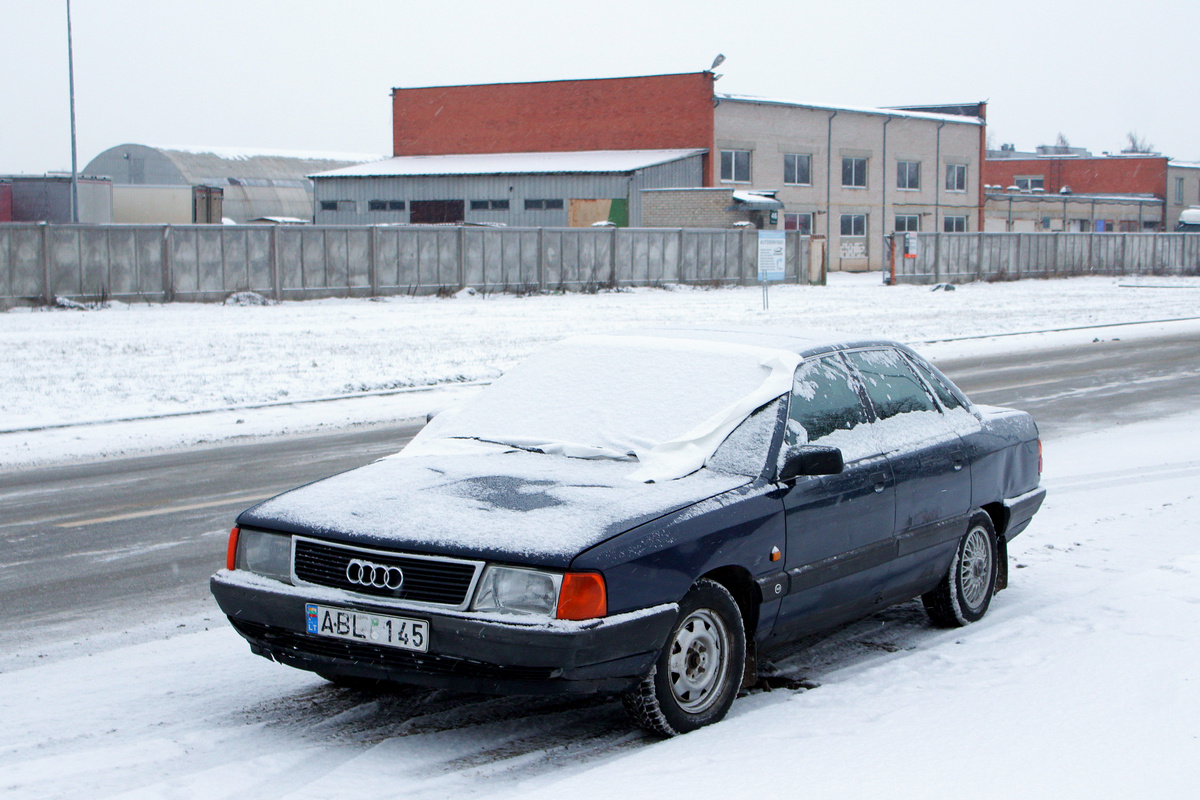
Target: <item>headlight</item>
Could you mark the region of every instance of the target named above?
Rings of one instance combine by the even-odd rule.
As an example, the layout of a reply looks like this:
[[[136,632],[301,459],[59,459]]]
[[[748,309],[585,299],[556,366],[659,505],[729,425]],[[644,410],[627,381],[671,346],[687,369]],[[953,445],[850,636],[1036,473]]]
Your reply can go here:
[[[241,529],[237,538],[235,568],[249,571],[258,575],[290,583],[291,536]]]
[[[557,606],[559,589],[563,575],[529,569],[492,566],[488,566],[483,574],[472,606],[473,610],[506,612],[554,617]]]

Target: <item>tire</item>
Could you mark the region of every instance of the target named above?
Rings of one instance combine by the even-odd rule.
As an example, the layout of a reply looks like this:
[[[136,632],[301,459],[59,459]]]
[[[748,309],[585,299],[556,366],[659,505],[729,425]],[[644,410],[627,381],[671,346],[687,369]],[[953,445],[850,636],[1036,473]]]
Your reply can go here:
[[[726,587],[709,579],[700,579],[680,602],[678,618],[654,666],[636,687],[623,695],[623,704],[632,721],[650,733],[665,737],[686,733],[719,721],[726,715],[741,686],[746,656],[746,642],[741,611]]]
[[[977,513],[971,518],[966,535],[960,540],[948,573],[934,590],[922,596],[927,614],[936,626],[950,628],[963,626],[977,621],[985,615],[995,591],[999,569],[998,561],[999,553],[993,523],[986,513]]]

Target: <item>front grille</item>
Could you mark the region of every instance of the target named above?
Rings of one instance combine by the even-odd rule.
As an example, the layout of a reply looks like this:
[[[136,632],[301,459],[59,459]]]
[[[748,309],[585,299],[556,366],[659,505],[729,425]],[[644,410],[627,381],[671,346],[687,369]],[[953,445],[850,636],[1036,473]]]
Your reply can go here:
[[[267,649],[278,660],[287,661],[289,655],[309,655],[336,659],[379,668],[413,673],[486,679],[543,680],[559,677],[561,669],[553,668],[497,665],[438,654],[420,653],[296,632],[282,628],[231,618],[231,623],[244,636]]]
[[[297,539],[295,545],[294,567],[296,576],[307,583],[336,588],[361,594],[409,601],[442,605],[457,608],[465,605],[479,564],[466,561],[386,553],[339,546],[305,539]],[[350,560],[356,558],[365,559],[382,566],[397,566],[403,571],[404,579],[399,589],[394,590],[383,587],[364,586],[351,583],[347,577],[347,566]]]

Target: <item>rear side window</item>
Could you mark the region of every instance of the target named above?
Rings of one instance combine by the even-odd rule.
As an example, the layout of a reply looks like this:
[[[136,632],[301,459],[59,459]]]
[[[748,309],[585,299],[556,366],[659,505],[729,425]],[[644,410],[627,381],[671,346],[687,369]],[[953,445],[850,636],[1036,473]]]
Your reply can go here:
[[[834,434],[853,430],[867,422],[866,412],[848,369],[838,356],[831,356],[805,361],[797,368],[790,402],[786,441],[788,446],[810,443],[841,446],[841,442],[820,442],[832,436],[838,439],[845,438]]]
[[[908,360],[926,380],[933,389],[944,409],[949,410],[963,407],[963,402],[929,367],[926,363],[920,359],[909,356]]]
[[[881,349],[847,353],[847,358],[857,369],[863,378],[865,389],[873,404],[878,419],[883,420],[902,414],[921,411],[936,411],[933,401],[917,376],[902,356],[895,349]]]

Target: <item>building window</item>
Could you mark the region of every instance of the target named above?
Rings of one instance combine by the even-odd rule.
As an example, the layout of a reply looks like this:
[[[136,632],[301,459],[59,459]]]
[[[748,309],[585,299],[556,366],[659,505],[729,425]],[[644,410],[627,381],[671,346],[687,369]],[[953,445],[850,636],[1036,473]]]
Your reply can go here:
[[[320,201],[320,209],[323,211],[337,211],[337,201]]]
[[[388,203],[388,211],[405,211],[405,201],[389,200]]]
[[[916,161],[897,161],[897,188],[904,190],[920,190],[920,162]]]
[[[846,237],[862,237],[866,235],[866,215],[858,214],[842,214],[841,219],[840,228],[841,236]]]
[[[944,219],[943,231],[949,233],[961,233],[967,231],[967,216],[947,216]]]
[[[501,200],[472,200],[470,203],[470,209],[474,211],[499,210],[509,210],[509,200],[503,199]],[[559,207],[561,208],[561,201],[557,201],[560,203]],[[544,203],[547,201],[540,201]]]
[[[721,161],[721,180],[732,182],[751,182],[751,153],[747,150],[722,150],[720,155]]]
[[[784,213],[784,229],[790,231],[797,231],[802,235],[812,235],[812,213]]]
[[[1184,178],[1178,176],[1175,180],[1175,203],[1181,205],[1184,203]]]
[[[956,192],[965,192],[967,183],[967,166],[964,164],[948,164],[946,167],[946,174],[945,187],[947,191]]]
[[[389,211],[405,211],[405,202],[393,200],[368,200],[368,211],[378,212]]]
[[[336,201],[321,201],[321,210],[342,213],[357,213],[357,205],[356,201],[350,200],[340,200]]]
[[[897,215],[895,218],[895,226],[894,230],[897,232],[919,232],[920,228],[920,215]]]
[[[843,157],[842,162],[842,187],[859,188],[865,188],[867,184],[867,158]]]
[[[559,199],[525,199],[524,204],[525,210],[559,210],[563,208],[563,200]]]
[[[1016,176],[1014,179],[1014,184],[1020,191],[1044,190],[1044,176]]]
[[[784,183],[791,185],[811,185],[811,156],[804,154],[784,154]]]

